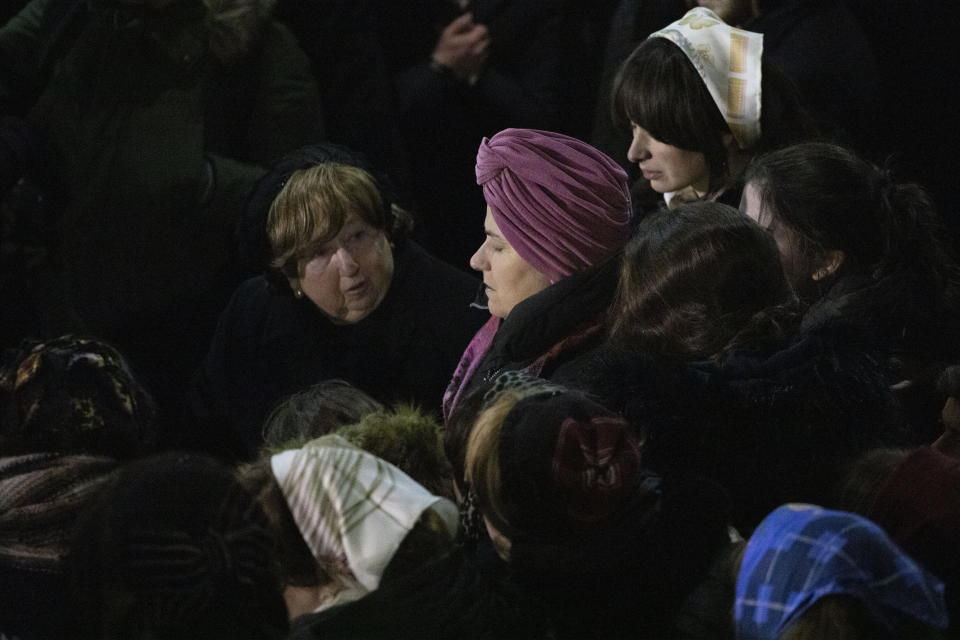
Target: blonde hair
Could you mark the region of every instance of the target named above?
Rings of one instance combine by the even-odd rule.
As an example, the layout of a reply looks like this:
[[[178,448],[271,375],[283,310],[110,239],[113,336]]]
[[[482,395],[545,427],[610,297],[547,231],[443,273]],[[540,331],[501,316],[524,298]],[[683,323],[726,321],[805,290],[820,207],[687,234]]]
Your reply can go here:
[[[503,424],[507,416],[516,404],[525,397],[533,394],[511,391],[503,391],[491,406],[480,413],[469,436],[465,458],[465,477],[477,499],[479,508],[490,523],[509,539],[513,532],[500,499],[501,489],[501,476],[499,459],[500,437]]]
[[[328,162],[294,172],[271,204],[267,221],[267,232],[274,258],[271,264],[289,277],[299,277],[302,262],[314,254],[319,246],[331,240],[339,233],[350,214],[356,214],[366,223],[379,230],[386,230],[388,220],[384,205],[384,200],[376,181],[370,173],[357,167],[332,162]]]

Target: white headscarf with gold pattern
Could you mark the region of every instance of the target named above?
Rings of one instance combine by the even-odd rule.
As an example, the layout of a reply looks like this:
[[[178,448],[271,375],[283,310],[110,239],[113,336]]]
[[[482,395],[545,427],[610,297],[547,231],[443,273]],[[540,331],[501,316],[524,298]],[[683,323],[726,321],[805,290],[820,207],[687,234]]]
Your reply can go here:
[[[675,43],[685,54],[699,73],[741,149],[749,149],[760,139],[761,91],[761,58],[763,50],[763,34],[732,28],[710,10],[699,6],[687,12],[681,19],[654,33],[649,37],[663,37]]]

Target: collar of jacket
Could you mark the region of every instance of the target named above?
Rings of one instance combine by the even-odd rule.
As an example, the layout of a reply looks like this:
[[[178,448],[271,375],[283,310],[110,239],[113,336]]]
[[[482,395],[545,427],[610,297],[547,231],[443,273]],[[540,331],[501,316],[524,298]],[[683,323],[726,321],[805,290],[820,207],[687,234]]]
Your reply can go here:
[[[519,361],[541,355],[570,332],[590,320],[606,313],[614,297],[619,275],[620,258],[619,254],[600,264],[562,279],[516,305],[509,315],[502,323],[494,339],[493,348],[500,347],[509,361]]]

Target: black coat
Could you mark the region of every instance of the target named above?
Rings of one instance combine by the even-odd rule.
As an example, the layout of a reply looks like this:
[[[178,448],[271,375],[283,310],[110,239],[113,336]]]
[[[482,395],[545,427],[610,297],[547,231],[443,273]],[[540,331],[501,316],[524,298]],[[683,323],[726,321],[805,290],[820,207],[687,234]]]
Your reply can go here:
[[[295,299],[287,287],[272,286],[264,276],[252,278],[239,287],[222,315],[213,342],[195,380],[190,399],[203,428],[211,430],[203,439],[223,437],[216,445],[221,454],[230,441],[240,443],[240,456],[254,455],[262,441],[260,432],[268,412],[285,396],[325,379],[338,378],[348,381],[383,402],[409,401],[438,414],[442,393],[467,342],[484,320],[486,314],[468,306],[478,284],[475,279],[432,257],[410,241],[395,250],[395,272],[389,291],[378,308],[357,324],[335,325],[308,299]]]
[[[373,3],[378,16],[380,42],[394,86],[401,135],[409,163],[413,201],[423,217],[420,237],[431,252],[463,269],[481,241],[484,200],[475,179],[475,159],[481,140],[509,127],[563,130],[564,113],[562,99],[569,60],[579,53],[568,50],[573,27],[568,0],[470,0],[465,9],[473,14],[475,22],[487,26],[490,36],[490,55],[475,82],[460,81],[429,63],[442,28],[459,15],[458,3],[445,0],[405,3],[377,0]]]
[[[548,638],[549,625],[545,611],[512,580],[508,566],[490,553],[479,556],[460,547],[453,552],[437,557],[416,571],[392,580],[384,579],[377,590],[356,601],[314,614],[308,614],[295,619],[291,625],[290,640],[311,640],[317,638],[451,639],[478,638],[496,639],[505,638]]]
[[[722,366],[707,361],[691,362],[674,361],[639,350],[603,349],[579,369],[579,382],[613,409],[621,412],[644,436],[644,462],[659,473],[698,472],[717,481],[727,489],[733,501],[733,523],[747,533],[770,511],[784,502],[832,503],[834,488],[847,463],[869,449],[880,446],[904,446],[917,441],[905,425],[900,407],[889,388],[888,372],[881,356],[862,343],[858,331],[828,324],[805,333],[781,348],[734,351]]]
[[[26,116],[48,148],[47,172],[38,177],[52,213],[46,226],[37,221],[47,253],[25,293],[26,307],[36,310],[37,323],[14,327],[21,335],[48,336],[71,332],[92,333],[115,344],[132,361],[164,408],[180,397],[212,334],[218,313],[240,279],[234,265],[234,225],[252,187],[277,156],[320,138],[322,118],[318,93],[306,58],[287,29],[269,18],[269,0],[230,0],[218,3],[176,2],[156,12],[127,10],[122,3],[63,0],[35,0],[0,30],[0,109]]]
[[[553,377],[553,373],[565,363],[598,346],[602,340],[601,330],[616,290],[620,259],[614,258],[601,265],[571,275],[519,303],[502,323],[462,395],[466,395],[504,370],[524,370],[536,363],[537,369],[531,373],[549,379]]]
[[[569,362],[583,358],[602,343],[606,315],[616,290],[619,270],[619,255],[604,263],[566,277],[516,305],[499,327],[472,375],[467,379],[460,379],[461,372],[451,381],[444,407],[447,416],[445,447],[457,473],[462,473],[463,460],[477,398],[469,399],[501,372],[521,370],[546,379],[553,379]],[[458,391],[455,404],[450,394]],[[462,410],[453,411],[462,405]]]

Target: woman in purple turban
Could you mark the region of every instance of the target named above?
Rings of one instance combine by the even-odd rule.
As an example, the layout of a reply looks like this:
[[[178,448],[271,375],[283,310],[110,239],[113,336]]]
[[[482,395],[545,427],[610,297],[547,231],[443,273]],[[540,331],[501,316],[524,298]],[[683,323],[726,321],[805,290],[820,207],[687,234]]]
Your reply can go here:
[[[611,158],[582,141],[557,133],[525,129],[507,129],[480,143],[475,172],[487,204],[483,242],[469,263],[484,276],[478,303],[490,310],[491,317],[467,347],[444,396],[443,408],[447,426],[447,450],[458,472],[462,471],[462,457],[471,418],[450,421],[454,407],[475,388],[504,370],[522,370],[548,379],[556,367],[600,340],[602,321],[616,289],[618,266],[611,258],[619,253],[628,237],[632,212],[626,174]]]

